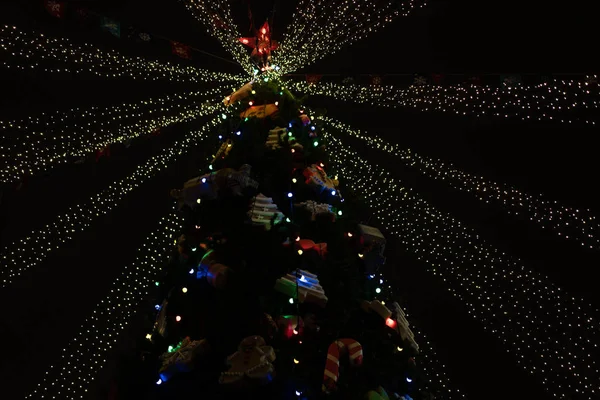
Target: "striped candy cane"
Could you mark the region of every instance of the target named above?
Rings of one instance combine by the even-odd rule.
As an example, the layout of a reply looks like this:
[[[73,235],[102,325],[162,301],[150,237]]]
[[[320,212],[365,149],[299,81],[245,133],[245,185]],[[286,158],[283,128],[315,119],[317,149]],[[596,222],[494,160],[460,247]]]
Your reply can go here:
[[[337,382],[339,378],[339,360],[341,355],[348,354],[350,365],[355,366],[361,366],[363,359],[363,354],[362,345],[354,339],[345,338],[336,340],[329,346],[324,374],[324,378],[322,388],[323,392],[329,393],[335,390],[337,386]]]

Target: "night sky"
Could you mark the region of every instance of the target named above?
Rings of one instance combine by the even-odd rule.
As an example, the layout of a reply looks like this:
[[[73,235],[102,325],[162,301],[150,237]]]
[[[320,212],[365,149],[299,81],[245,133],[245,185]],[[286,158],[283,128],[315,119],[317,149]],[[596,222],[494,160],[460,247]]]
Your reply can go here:
[[[297,72],[346,75],[371,74],[416,74],[585,73],[599,70],[594,14],[565,1],[553,6],[550,2],[436,0],[407,18],[402,18],[363,41]],[[593,130],[546,124],[518,124],[502,121],[480,124],[468,119],[436,114],[426,115],[413,110],[385,110],[316,99],[314,104],[327,107],[331,116],[421,152],[450,161],[466,170],[573,204],[598,210],[596,150],[593,144]],[[2,330],[2,340],[25,349],[13,359],[26,359],[34,377],[44,369],[29,342],[42,336],[59,348],[67,338],[59,334],[76,328],[116,273],[116,266],[132,259],[132,253],[160,213],[169,207],[168,190],[189,178],[197,163],[183,162],[132,197],[120,212],[111,216],[110,223],[99,226],[53,258],[37,274],[32,284],[42,288],[37,297],[29,298],[17,288],[3,294],[5,302],[14,295],[21,303],[7,312],[6,321],[24,319],[19,330]],[[529,398],[544,399],[541,390],[519,370],[495,339],[467,316],[463,309],[406,254],[391,243],[389,259],[401,268],[404,277],[399,283],[414,306],[415,318],[430,334],[442,361],[449,367],[452,381],[474,399]],[[479,207],[460,195],[449,197],[437,186],[423,181],[385,157],[378,161],[421,192],[429,201],[474,227],[505,251],[514,254],[572,291],[593,301],[599,301],[593,278],[599,257],[529,230],[522,222]],[[161,137],[160,142],[144,144],[139,155],[115,154],[113,164],[34,180],[23,194],[5,196],[2,211],[3,240],[12,239],[131,170],[135,164],[172,140]],[[0,99],[0,117],[56,108],[67,109],[77,104],[111,104],[188,89],[182,85],[90,81],[84,86],[65,81],[29,82],[21,77],[2,82],[5,92],[14,94]],[[147,32],[183,42],[223,58],[231,58],[178,1],[110,0],[80,0],[79,4]],[[0,23],[13,23],[131,53],[176,62],[167,47],[134,48],[103,33],[81,32],[50,19],[35,5],[0,5]],[[241,33],[249,34],[248,1],[257,25],[274,14],[273,37],[280,39],[291,18],[296,1],[232,0],[232,9]],[[195,53],[191,64],[214,70],[242,72],[236,65]],[[83,273],[99,277],[94,288],[79,287],[73,277]],[[54,298],[53,307],[35,309],[44,298]],[[63,265],[63,273],[56,275],[50,272],[52,265]],[[1,377],[7,381],[19,375],[14,371]],[[57,355],[52,349],[41,355],[50,359]],[[104,251],[110,247],[119,259]],[[377,157],[364,149],[366,157]],[[75,296],[78,304],[70,308]]]

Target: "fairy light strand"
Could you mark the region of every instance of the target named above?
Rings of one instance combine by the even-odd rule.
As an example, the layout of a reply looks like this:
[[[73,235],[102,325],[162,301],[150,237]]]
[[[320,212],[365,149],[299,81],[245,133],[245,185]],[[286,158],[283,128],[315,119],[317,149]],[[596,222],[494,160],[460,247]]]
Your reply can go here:
[[[107,296],[97,304],[89,317],[84,321],[76,335],[62,351],[61,357],[57,363],[49,367],[42,380],[26,398],[81,399],[85,397],[91,384],[96,378],[99,371],[106,363],[109,351],[114,347],[121,333],[131,321],[139,305],[148,293],[152,284],[161,274],[163,264],[168,261],[169,251],[173,245],[173,241],[183,224],[182,218],[175,209],[167,216],[162,218],[157,229],[147,237],[146,241],[138,250],[138,255],[133,263],[125,266],[121,276],[113,282]]]
[[[495,87],[470,84],[462,84],[447,86],[423,85],[412,85],[407,88],[400,88],[392,86],[366,86],[354,84],[342,85],[330,82],[326,82],[310,85],[305,82],[286,82],[288,86],[306,94],[333,97],[340,100],[391,108],[404,107],[417,109],[421,111],[438,111],[478,117],[516,118],[525,121],[557,121],[563,123],[579,123],[593,126],[597,123],[592,117],[576,115],[580,112],[592,113],[600,107],[600,94],[598,86],[594,86],[589,82],[597,77],[593,75],[583,80],[555,80],[532,86],[522,85]]]
[[[117,106],[108,111],[99,110],[95,113],[82,113],[86,118],[81,119],[74,115],[54,119],[45,124],[31,123],[0,123],[0,137],[4,136],[4,143],[0,148],[0,181],[5,182],[16,181],[24,176],[50,170],[54,166],[69,162],[71,157],[80,157],[111,144],[124,142],[150,133],[155,129],[207,115],[220,109],[222,105],[218,102],[224,87],[220,86],[206,91],[191,92],[183,95],[168,96],[155,103],[144,101],[144,108],[139,104],[129,110]],[[2,135],[1,128],[18,131],[12,135]],[[125,118],[131,121],[122,122]]]
[[[562,238],[579,242],[581,246],[591,249],[600,250],[600,226],[591,210],[564,206],[555,200],[547,200],[543,194],[530,194],[523,192],[512,186],[487,180],[483,177],[476,176],[455,168],[452,164],[421,155],[408,148],[403,148],[396,144],[390,143],[378,137],[370,136],[343,123],[324,115],[321,119],[334,129],[344,132],[365,142],[372,148],[387,152],[395,156],[409,167],[417,169],[420,173],[432,179],[445,182],[454,189],[474,194],[477,199],[488,204],[498,204],[511,215],[525,215],[533,222],[552,231]]]
[[[313,0],[299,1],[294,14],[294,18],[283,38],[281,50],[273,54],[273,64],[280,66],[282,73],[289,73],[311,64],[328,55],[333,54],[346,46],[363,39],[400,16],[408,16],[413,9],[426,6],[426,2],[422,0],[391,1],[384,4],[380,2],[364,2],[353,0],[337,0],[324,3]]]
[[[245,48],[237,39],[241,36],[233,19],[229,2],[210,0],[180,0],[185,3],[185,7],[193,14],[195,18],[203,24],[207,30],[207,33],[219,40],[221,44],[234,58],[247,73],[251,75],[254,68],[249,60],[248,54]]]
[[[517,363],[557,398],[564,398],[577,393],[583,398],[596,398],[599,390],[595,384],[600,378],[597,362],[600,357],[598,346],[600,333],[597,321],[598,310],[581,300],[567,294],[545,277],[527,268],[520,260],[511,258],[486,242],[471,229],[433,207],[382,169],[371,165],[323,129],[333,148],[330,153],[340,175],[345,177],[354,190],[365,194],[365,200],[390,234],[397,237],[405,248],[415,254],[416,258],[424,262],[429,271],[442,279],[449,291],[464,303],[470,315],[479,321],[486,330],[497,336],[507,350],[515,356]]]
[[[115,208],[124,197],[158,173],[167,168],[175,161],[188,152],[192,147],[197,146],[207,137],[209,132],[221,122],[220,117],[216,117],[198,131],[188,132],[186,136],[136,168],[134,172],[123,179],[112,184],[107,188],[94,195],[85,203],[72,206],[65,214],[61,215],[41,229],[35,230],[25,237],[10,244],[0,252],[3,267],[0,271],[0,277],[2,281],[2,287],[8,286],[24,272],[43,261],[50,252],[59,248],[65,243],[73,239],[76,233],[83,231],[88,228],[93,220]]]
[[[37,70],[41,69],[46,72],[72,74],[83,74],[87,73],[105,78],[117,78],[126,77],[136,79],[154,81],[164,79],[171,81],[190,83],[225,81],[243,81],[241,76],[209,71],[190,66],[184,67],[169,63],[147,60],[140,57],[126,57],[113,50],[101,50],[90,44],[77,45],[65,38],[51,38],[39,33],[22,31],[16,27],[5,25],[0,27],[0,54],[4,59],[0,66],[10,70],[22,71]],[[62,67],[51,67],[46,63],[58,63]]]

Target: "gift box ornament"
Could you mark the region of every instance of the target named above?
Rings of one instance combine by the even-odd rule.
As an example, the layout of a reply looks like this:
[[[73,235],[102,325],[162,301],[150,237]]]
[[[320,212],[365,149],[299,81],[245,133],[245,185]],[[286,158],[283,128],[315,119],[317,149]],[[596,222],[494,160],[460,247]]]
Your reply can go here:
[[[270,150],[274,150],[280,148],[280,144],[284,142],[288,133],[286,128],[278,127],[270,131],[265,144]]]
[[[275,371],[272,363],[276,358],[274,349],[270,346],[266,346],[265,340],[259,336],[251,336],[242,340],[238,348],[238,351],[228,357],[229,370],[221,374],[219,381],[222,384],[243,384],[254,383],[265,384],[271,382],[274,376]]]
[[[286,216],[278,210],[277,205],[273,203],[273,199],[265,196],[261,193],[251,199],[250,204],[251,209],[249,210],[248,215],[251,219],[252,224],[265,227],[268,230],[274,225],[282,221]]]
[[[322,287],[320,286],[319,281],[316,275],[304,270],[296,270],[276,280],[274,289],[279,292],[288,296],[293,299],[295,299],[301,303],[306,302],[316,304],[322,307],[326,306],[328,299]]]
[[[160,359],[162,363],[159,373],[160,377],[163,382],[166,382],[175,375],[181,372],[188,372],[192,369],[193,363],[198,356],[205,353],[208,349],[208,342],[204,339],[196,341],[191,341],[189,337],[185,337],[175,348],[170,347],[169,350],[161,355]]]

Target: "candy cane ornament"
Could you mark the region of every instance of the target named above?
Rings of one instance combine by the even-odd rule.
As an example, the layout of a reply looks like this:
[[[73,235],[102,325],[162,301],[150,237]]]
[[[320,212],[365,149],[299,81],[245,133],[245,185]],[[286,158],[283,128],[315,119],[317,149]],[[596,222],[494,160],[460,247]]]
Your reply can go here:
[[[322,391],[326,393],[330,393],[336,390],[339,377],[339,360],[341,355],[348,354],[349,361],[351,366],[361,366],[363,359],[363,353],[362,346],[357,340],[347,338],[336,340],[329,346],[324,373],[324,378],[322,387]]]

